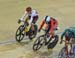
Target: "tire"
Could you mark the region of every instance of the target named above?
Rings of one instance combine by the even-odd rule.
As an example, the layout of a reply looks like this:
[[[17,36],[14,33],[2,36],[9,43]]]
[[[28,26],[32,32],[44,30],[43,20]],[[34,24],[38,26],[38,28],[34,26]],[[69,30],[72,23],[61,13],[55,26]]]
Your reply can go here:
[[[44,39],[44,35],[42,35],[38,37],[35,41],[33,45],[33,50],[36,51],[40,49],[43,45],[45,43]]]
[[[66,58],[66,54],[65,51],[66,47],[63,47],[59,53],[58,56],[58,58]],[[71,56],[68,58],[74,58],[75,57],[74,53],[68,55]]]
[[[36,37],[38,28],[37,25],[34,25],[34,28],[35,30],[31,32],[29,32],[29,39],[31,40]],[[31,29],[31,28],[30,27],[30,29]]]
[[[18,26],[20,27],[17,29],[15,37],[17,42],[21,42],[23,40],[24,36],[24,30],[23,32],[24,28],[24,25],[20,25],[22,26]],[[19,32],[19,33],[18,34],[18,32]]]
[[[50,41],[47,47],[49,49],[53,49],[56,45],[57,44],[59,39],[58,35],[54,36],[54,40],[52,42]],[[51,38],[52,40],[53,38],[53,37]]]

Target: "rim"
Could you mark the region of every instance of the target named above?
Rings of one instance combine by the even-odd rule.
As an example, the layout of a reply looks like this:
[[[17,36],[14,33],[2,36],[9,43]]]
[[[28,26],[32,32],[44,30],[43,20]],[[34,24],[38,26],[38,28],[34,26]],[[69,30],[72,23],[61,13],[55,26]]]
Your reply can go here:
[[[16,32],[16,39],[17,41],[21,41],[24,37],[24,31],[22,31],[23,26],[20,26]]]
[[[44,43],[44,37],[41,37],[37,38],[37,39],[34,44],[33,49],[36,50],[40,49],[41,47]]]

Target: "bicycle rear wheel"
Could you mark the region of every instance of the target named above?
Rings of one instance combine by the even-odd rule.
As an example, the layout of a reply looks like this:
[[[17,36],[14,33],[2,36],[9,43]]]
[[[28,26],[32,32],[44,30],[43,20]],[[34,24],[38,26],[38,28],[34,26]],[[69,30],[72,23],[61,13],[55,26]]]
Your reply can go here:
[[[31,27],[29,31],[29,39],[31,40],[36,37],[38,28],[37,25],[34,25],[34,31],[31,30]],[[31,30],[31,31],[30,31]],[[32,32],[31,31],[32,31]]]
[[[57,44],[59,39],[58,35],[55,36],[50,38],[50,40],[47,47],[49,49],[53,49],[56,45]]]

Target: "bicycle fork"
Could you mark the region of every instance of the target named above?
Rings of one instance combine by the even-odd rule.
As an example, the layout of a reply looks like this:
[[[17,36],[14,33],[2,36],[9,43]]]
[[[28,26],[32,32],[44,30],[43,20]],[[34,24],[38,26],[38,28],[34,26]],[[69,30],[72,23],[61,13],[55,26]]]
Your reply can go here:
[[[46,37],[44,37],[45,43],[46,46],[52,39],[53,38],[49,37],[50,39],[48,41]]]

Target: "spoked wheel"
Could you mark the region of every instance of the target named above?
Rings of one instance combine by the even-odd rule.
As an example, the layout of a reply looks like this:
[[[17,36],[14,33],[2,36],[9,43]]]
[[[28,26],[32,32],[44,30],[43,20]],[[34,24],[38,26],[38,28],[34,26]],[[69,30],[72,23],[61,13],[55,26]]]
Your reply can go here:
[[[21,42],[23,40],[24,36],[24,26],[22,25],[17,29],[16,34],[15,38],[16,36],[16,41]]]
[[[56,45],[57,44],[59,39],[58,35],[55,36],[50,38],[49,44],[48,44],[47,48],[49,49],[53,49]]]
[[[44,36],[44,35],[40,36],[35,40],[35,41],[33,45],[33,50],[36,51],[40,49],[43,45],[45,43]]]

